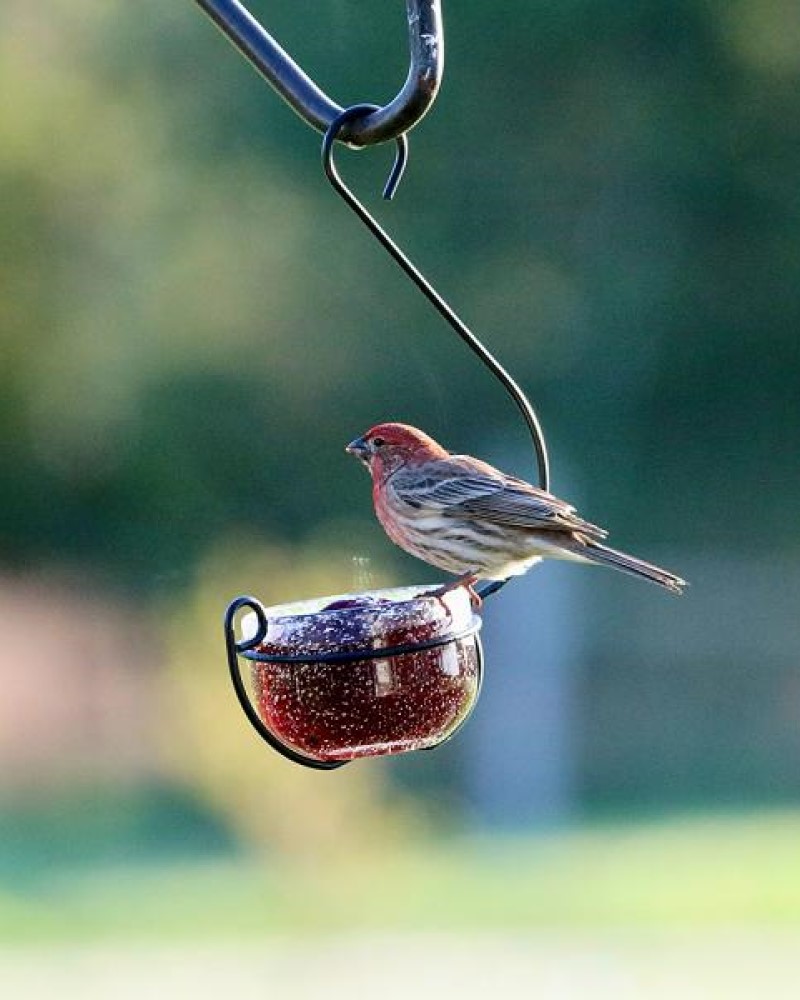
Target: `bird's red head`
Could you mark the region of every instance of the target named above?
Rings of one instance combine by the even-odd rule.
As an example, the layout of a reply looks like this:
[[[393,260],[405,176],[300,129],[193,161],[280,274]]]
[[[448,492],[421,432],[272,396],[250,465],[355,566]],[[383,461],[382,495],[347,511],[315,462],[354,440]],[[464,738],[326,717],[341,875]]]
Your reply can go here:
[[[365,463],[376,481],[384,480],[399,468],[408,464],[420,464],[427,461],[447,457],[448,452],[424,432],[406,424],[390,422],[376,425],[346,446],[347,453],[353,454]]]

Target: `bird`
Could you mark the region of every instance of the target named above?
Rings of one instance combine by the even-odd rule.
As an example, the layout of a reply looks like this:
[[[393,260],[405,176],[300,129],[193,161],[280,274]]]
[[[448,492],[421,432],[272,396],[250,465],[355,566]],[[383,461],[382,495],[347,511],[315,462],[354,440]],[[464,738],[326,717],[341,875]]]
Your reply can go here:
[[[386,422],[377,424],[348,444],[345,451],[361,460],[371,474],[375,515],[391,540],[408,553],[458,578],[441,587],[440,594],[461,586],[466,587],[475,606],[480,607],[480,598],[474,588],[478,580],[502,581],[525,572],[546,557],[604,565],[655,583],[676,594],[682,593],[687,581],[666,570],[603,544],[608,531],[583,519],[572,505],[522,479],[507,474],[485,462],[468,455],[452,454],[421,430],[404,423]]]

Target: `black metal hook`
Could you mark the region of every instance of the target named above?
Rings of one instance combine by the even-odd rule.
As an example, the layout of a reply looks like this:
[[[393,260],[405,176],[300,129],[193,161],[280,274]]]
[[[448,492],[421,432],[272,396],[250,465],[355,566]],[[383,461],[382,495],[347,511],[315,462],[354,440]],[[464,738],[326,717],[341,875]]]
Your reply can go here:
[[[345,111],[335,119],[325,134],[322,144],[322,161],[326,176],[337,192],[406,274],[467,345],[492,372],[511,396],[523,415],[531,435],[537,460],[539,482],[542,489],[549,490],[549,460],[543,432],[535,411],[521,388],[501,364],[454,311],[345,184],[334,163],[333,148],[338,132],[346,122],[363,114],[365,105],[358,105]],[[384,191],[384,197],[391,198],[399,182],[407,151],[404,144],[404,137],[398,137],[398,155]]]
[[[364,116],[375,110],[379,106],[368,103],[363,103],[349,107],[336,117],[324,136],[322,145],[324,169],[329,180],[356,212],[362,207],[342,181],[334,164],[332,150],[337,134],[346,124]],[[386,200],[392,200],[404,173],[408,157],[408,139],[404,133],[395,138],[396,151],[395,159],[381,196]]]
[[[444,43],[440,0],[406,0],[410,58],[409,72],[403,86],[394,99],[383,107],[375,106],[369,115],[350,122],[340,140],[355,146],[369,145],[393,139],[413,128],[433,105],[441,83],[444,61]],[[309,124],[320,132],[325,132],[344,109],[325,94],[238,0],[195,0],[199,6],[287,103]]]

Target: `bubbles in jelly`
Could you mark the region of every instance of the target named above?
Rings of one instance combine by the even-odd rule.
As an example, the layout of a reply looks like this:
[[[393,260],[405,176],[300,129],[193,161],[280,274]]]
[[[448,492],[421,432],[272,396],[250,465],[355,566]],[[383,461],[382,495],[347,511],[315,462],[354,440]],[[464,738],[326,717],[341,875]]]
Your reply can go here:
[[[462,599],[446,600],[427,598],[397,601],[374,595],[356,595],[329,600],[317,613],[271,620],[267,638],[257,650],[263,654],[303,656],[303,662],[280,663],[252,662],[256,707],[263,721],[280,740],[305,755],[328,762],[432,747],[453,733],[473,706],[479,686],[479,654],[476,636],[471,635],[440,645],[386,657],[357,659],[335,663],[320,662],[313,657],[349,649],[361,650],[413,645],[457,632],[472,618],[468,602],[465,610]]]

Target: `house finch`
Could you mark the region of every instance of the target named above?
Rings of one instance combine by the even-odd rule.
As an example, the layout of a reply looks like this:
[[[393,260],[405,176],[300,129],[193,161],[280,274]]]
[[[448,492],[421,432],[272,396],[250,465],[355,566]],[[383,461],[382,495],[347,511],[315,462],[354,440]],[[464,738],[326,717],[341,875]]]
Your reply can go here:
[[[381,423],[347,445],[346,450],[363,461],[372,475],[375,514],[390,538],[405,551],[460,578],[443,589],[464,585],[471,590],[477,579],[500,580],[523,573],[544,557],[604,564],[660,585],[679,594],[686,583],[674,574],[601,544],[608,532],[582,519],[571,505],[542,490],[470,456],[453,455],[420,430],[400,423]]]

